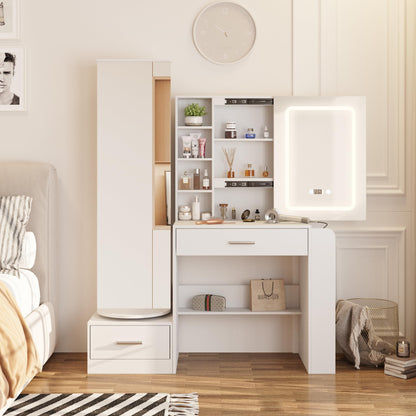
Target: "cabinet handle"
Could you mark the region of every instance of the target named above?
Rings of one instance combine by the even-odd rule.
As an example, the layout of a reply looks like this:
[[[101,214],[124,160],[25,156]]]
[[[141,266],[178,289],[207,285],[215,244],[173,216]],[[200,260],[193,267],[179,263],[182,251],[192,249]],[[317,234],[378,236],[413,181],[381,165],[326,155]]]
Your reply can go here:
[[[255,241],[229,241],[228,244],[233,245],[255,245]]]
[[[119,345],[141,345],[144,343],[141,341],[116,341],[116,344]]]

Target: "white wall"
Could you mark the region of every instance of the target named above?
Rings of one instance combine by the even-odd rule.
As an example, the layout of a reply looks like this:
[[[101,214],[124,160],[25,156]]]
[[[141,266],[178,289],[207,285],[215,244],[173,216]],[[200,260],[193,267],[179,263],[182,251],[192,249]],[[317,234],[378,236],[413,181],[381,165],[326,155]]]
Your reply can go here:
[[[330,91],[332,79],[339,77],[337,66],[344,66],[347,53],[356,51],[354,43],[333,44],[327,38],[328,50],[339,49],[338,60],[332,67],[333,59],[315,55],[321,51],[321,37],[315,45],[307,33],[302,42],[311,42],[311,50],[305,49],[305,55],[295,63],[305,65],[292,74],[292,0],[237,0],[251,11],[257,24],[258,36],[254,51],[244,62],[229,66],[217,66],[203,59],[194,48],[191,33],[194,17],[210,0],[122,0],[117,2],[106,0],[74,0],[70,2],[47,0],[40,2],[22,0],[22,31],[19,41],[2,41],[2,45],[21,45],[26,48],[27,64],[28,108],[25,113],[0,113],[0,159],[25,159],[47,161],[55,165],[58,171],[59,213],[59,233],[58,262],[59,266],[58,347],[59,351],[83,351],[86,347],[86,323],[96,306],[96,214],[96,90],[95,59],[100,58],[134,58],[167,59],[172,61],[172,94],[264,94],[289,95],[305,86],[300,82],[308,75],[308,86],[315,81]],[[369,150],[384,146],[384,152],[399,152],[399,162],[394,154],[384,182],[404,191],[398,195],[384,193],[375,185],[377,195],[369,199],[370,213],[368,222],[337,227],[348,230],[371,228],[372,232],[389,227],[406,230],[406,250],[415,249],[409,239],[413,234],[414,192],[404,180],[414,176],[409,153],[407,157],[395,143],[401,143],[394,135],[386,136],[383,128],[377,130],[377,119],[371,119],[374,133],[370,140]],[[327,33],[354,33],[354,42],[360,42],[359,33],[375,27],[374,39],[366,39],[383,48],[388,7],[392,2],[404,4],[404,0],[376,0],[354,1],[349,9],[350,0],[337,0],[340,9],[324,14],[333,0],[308,0],[306,9],[298,0],[293,0],[297,13],[314,16]],[[414,301],[413,262],[405,262],[403,240],[391,243],[403,254],[395,257],[398,269],[402,269],[411,292],[406,296],[407,305]],[[337,94],[361,94],[361,77],[347,78],[336,89]],[[378,152],[374,160],[370,158],[369,166],[375,171],[381,166],[377,161],[382,153]],[[384,60],[376,62],[375,71],[378,64],[392,65],[391,56],[380,55]],[[369,72],[364,80],[365,93],[380,91],[366,88],[372,76]],[[388,81],[377,72],[378,79],[384,92]],[[414,326],[414,317],[407,319],[406,327]],[[363,43],[359,51],[369,58]],[[399,104],[394,102],[391,111],[395,111]],[[353,244],[360,240],[353,236]],[[402,38],[396,46],[405,43]],[[404,85],[397,88],[403,92]],[[410,136],[404,139],[410,143]]]

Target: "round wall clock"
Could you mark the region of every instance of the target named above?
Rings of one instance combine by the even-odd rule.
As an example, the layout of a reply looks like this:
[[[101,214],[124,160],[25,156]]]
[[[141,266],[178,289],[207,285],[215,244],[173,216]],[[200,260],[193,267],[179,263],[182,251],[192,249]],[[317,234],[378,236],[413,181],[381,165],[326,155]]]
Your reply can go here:
[[[193,29],[193,38],[196,48],[203,57],[214,63],[223,64],[229,64],[238,62],[245,58],[253,48],[256,38],[256,26],[254,20],[248,11],[243,7],[236,3],[230,2],[217,2],[206,7],[199,13],[194,22]]]

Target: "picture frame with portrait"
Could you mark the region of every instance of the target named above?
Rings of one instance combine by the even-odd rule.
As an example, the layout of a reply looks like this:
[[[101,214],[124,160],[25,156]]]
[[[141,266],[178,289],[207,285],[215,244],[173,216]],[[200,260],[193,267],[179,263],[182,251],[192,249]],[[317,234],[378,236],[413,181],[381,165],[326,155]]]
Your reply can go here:
[[[0,0],[0,40],[7,39],[18,39],[19,37],[20,12],[19,7],[19,0]]]
[[[22,111],[26,109],[25,67],[25,52],[23,47],[4,46],[0,45],[0,111]]]

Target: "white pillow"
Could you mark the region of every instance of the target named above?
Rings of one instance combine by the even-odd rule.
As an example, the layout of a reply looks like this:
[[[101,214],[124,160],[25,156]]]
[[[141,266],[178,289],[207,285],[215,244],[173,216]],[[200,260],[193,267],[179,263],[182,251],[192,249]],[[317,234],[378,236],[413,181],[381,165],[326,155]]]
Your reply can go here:
[[[30,269],[34,266],[36,258],[36,240],[35,236],[33,232],[27,231],[24,235],[22,249],[22,255],[20,260],[19,267],[25,269]]]

